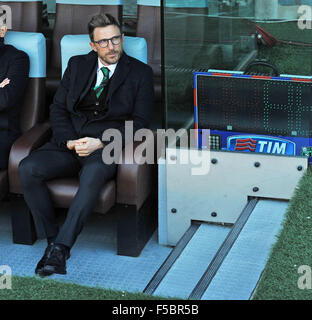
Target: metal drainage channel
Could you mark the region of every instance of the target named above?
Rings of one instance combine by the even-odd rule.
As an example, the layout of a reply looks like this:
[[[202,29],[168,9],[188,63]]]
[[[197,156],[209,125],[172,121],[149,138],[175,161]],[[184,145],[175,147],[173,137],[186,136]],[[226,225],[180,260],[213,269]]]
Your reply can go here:
[[[252,198],[247,204],[222,244],[201,278],[196,285],[188,298],[189,299],[199,300],[204,294],[229,252],[242,230],[255,207],[258,202],[258,198]],[[183,236],[159,269],[146,287],[142,292],[149,294],[153,294],[170,269],[181,254],[200,226],[200,223],[193,223]]]
[[[185,233],[183,236],[172,251],[151,280],[143,291],[145,293],[149,294],[153,294],[170,269],[181,254],[200,226],[200,223],[193,223]]]

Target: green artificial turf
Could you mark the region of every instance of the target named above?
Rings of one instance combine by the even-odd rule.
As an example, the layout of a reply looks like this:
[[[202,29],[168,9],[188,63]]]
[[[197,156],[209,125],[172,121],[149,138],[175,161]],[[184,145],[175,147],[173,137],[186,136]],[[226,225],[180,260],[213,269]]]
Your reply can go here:
[[[28,277],[12,276],[12,289],[0,289],[0,300],[159,300],[166,299],[165,297],[161,297],[149,295],[142,293],[130,293],[125,291],[109,290],[78,285],[62,281],[58,281],[47,279],[42,279],[34,277]]]
[[[301,75],[307,76],[311,76],[311,71],[312,67],[311,60],[311,48],[303,48],[295,46],[289,45],[280,44],[276,44],[273,48],[261,47],[258,52],[258,59],[264,59],[269,62],[274,64],[277,68],[280,74]],[[302,62],[298,64],[298,60]]]
[[[297,21],[292,21],[282,22],[267,23],[255,23],[263,29],[277,40],[277,42],[274,46],[270,47],[263,45],[259,45],[257,59],[264,59],[272,63],[277,66],[279,71],[281,74],[304,75],[310,76],[312,73],[312,47],[310,46],[312,42],[311,34],[311,30],[305,29],[303,30],[298,27]]]
[[[253,298],[257,300],[275,300],[279,299],[284,300],[308,300],[312,299],[312,289],[300,289],[298,286],[298,279],[303,276],[309,276],[309,272],[302,273],[298,273],[299,267],[305,265],[312,268],[312,175],[312,171],[310,168],[301,180],[289,205],[283,225],[283,228],[272,250],[270,257],[259,282]],[[304,282],[309,286],[311,281]]]

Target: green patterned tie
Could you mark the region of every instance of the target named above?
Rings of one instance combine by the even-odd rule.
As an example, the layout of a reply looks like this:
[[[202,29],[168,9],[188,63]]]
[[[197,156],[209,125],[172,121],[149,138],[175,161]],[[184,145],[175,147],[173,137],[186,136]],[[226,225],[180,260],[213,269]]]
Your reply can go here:
[[[109,73],[109,69],[106,67],[102,67],[101,70],[103,73],[103,79],[100,85],[96,86],[93,88],[95,91],[97,99],[99,98],[101,94],[104,89],[104,88],[107,84],[109,78],[108,77]]]

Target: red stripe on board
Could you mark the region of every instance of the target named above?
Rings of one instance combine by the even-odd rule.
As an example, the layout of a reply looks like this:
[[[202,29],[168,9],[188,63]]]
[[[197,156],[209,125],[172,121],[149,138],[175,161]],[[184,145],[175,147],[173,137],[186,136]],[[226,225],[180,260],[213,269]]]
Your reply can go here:
[[[234,74],[228,73],[214,73],[213,71],[212,75],[217,76],[223,76],[230,77]]]
[[[258,79],[271,79],[271,77],[269,76],[252,75],[251,78]]]
[[[254,140],[250,138],[246,139],[241,138],[243,139],[238,139],[237,138],[236,143],[243,143],[250,142],[254,144],[257,144],[257,140]]]
[[[291,78],[292,81],[309,82],[312,82],[312,79],[303,79],[295,78]]]
[[[253,148],[256,148],[257,145],[255,144],[253,144],[249,142],[245,143],[236,143],[236,147],[240,147],[249,146]]]

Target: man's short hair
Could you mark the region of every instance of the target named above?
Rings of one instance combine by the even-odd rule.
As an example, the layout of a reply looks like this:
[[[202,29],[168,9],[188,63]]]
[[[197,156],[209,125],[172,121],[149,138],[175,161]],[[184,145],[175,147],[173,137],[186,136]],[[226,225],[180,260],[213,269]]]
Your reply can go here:
[[[118,27],[121,33],[121,27],[119,23],[112,15],[108,14],[101,13],[92,17],[92,18],[88,24],[88,30],[90,38],[93,43],[94,39],[94,29],[98,27],[105,27],[110,25],[114,25]]]

